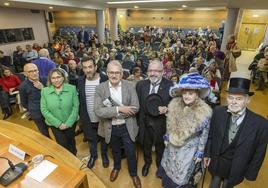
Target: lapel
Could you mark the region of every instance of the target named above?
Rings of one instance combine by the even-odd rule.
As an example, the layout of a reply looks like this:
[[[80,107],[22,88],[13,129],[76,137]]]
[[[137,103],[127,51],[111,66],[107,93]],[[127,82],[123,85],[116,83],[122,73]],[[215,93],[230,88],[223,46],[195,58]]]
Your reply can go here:
[[[109,80],[107,80],[107,81],[103,83],[104,93],[104,97],[103,95],[104,99],[105,99],[109,97],[110,96],[111,96],[109,84]]]
[[[122,101],[123,105],[124,105],[128,106],[127,102],[128,94],[127,83],[123,80],[121,80],[121,87]]]
[[[219,120],[221,120],[220,124],[222,125],[220,127],[219,125],[220,133],[219,137],[220,143],[220,145],[222,145],[224,140],[224,137],[227,125],[229,123],[228,121],[228,117],[232,116],[227,112],[227,108],[224,108],[224,111],[222,113],[222,118]],[[217,125],[213,125],[216,126],[217,128]]]
[[[85,84],[86,80],[85,75],[82,80],[83,85],[82,83],[81,86],[81,88],[79,88],[81,91],[82,97],[84,102],[85,100],[86,102],[85,88]]]
[[[247,109],[246,108],[246,112],[245,119],[242,121],[244,121],[244,125],[243,126],[236,146],[238,146],[246,140],[247,137],[248,139],[249,134],[254,133],[254,123],[252,118],[250,118],[250,114],[251,112]]]
[[[162,91],[166,91],[164,90],[165,88],[164,78],[161,79],[163,80],[161,80],[157,94],[158,94],[162,97],[166,94]]]
[[[150,83],[149,79],[145,81],[147,82],[144,84],[144,91],[145,97],[143,98],[145,98],[149,95],[150,89]]]

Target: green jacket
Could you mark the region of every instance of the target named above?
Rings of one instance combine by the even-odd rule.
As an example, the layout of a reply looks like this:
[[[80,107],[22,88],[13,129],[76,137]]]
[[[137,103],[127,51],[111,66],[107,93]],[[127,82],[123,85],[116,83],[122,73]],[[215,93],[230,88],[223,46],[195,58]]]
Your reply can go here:
[[[52,86],[46,87],[41,90],[41,100],[40,104],[41,112],[43,115],[47,124],[50,126],[58,127],[63,123],[70,127],[72,127],[74,124],[79,118],[78,114],[79,110],[79,102],[77,92],[75,86],[69,85],[71,84],[64,83],[62,89],[62,90],[58,95],[55,91],[54,86]]]

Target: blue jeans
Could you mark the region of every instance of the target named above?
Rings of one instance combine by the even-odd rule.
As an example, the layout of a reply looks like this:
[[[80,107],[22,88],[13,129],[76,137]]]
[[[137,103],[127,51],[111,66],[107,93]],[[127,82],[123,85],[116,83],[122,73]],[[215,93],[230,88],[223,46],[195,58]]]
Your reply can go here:
[[[130,176],[137,176],[137,167],[136,152],[136,148],[135,144],[131,139],[128,132],[126,125],[124,124],[125,125],[117,126],[112,126],[111,143],[112,151],[114,162],[114,169],[119,170],[121,169],[121,148],[122,142],[126,155],[128,164],[128,168]]]

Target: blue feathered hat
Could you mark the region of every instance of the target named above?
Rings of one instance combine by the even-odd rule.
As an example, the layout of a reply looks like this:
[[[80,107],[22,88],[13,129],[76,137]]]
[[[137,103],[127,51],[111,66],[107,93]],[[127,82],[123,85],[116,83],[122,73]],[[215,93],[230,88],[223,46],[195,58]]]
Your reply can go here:
[[[181,95],[182,88],[183,89],[196,89],[200,90],[200,98],[204,98],[208,96],[210,92],[210,85],[206,78],[205,78],[202,76],[197,72],[193,72],[193,73],[186,74],[182,76],[181,77],[179,83],[172,87],[170,89],[169,93],[171,97],[176,97]]]

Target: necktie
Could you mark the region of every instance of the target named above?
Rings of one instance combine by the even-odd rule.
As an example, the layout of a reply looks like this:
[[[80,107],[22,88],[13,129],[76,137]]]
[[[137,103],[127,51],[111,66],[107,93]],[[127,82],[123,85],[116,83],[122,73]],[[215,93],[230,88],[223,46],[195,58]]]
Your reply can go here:
[[[156,87],[160,84],[158,83],[152,83],[152,88],[150,94],[152,94],[156,93]]]

